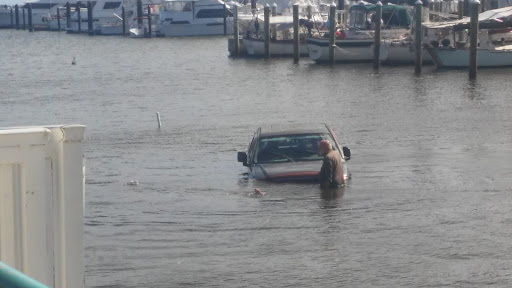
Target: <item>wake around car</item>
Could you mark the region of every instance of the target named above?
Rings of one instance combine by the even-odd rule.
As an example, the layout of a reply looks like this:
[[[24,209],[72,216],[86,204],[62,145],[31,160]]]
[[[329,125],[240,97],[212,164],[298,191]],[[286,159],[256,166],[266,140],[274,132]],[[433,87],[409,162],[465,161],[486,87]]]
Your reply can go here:
[[[345,147],[340,148],[336,135],[326,124],[289,124],[287,125],[274,125],[258,128],[254,135],[247,152],[238,152],[238,161],[249,168],[250,177],[257,179],[283,182],[286,181],[318,181],[323,158],[318,151],[318,146],[321,140],[329,140],[335,150],[340,152],[343,164],[344,177],[346,181],[349,177],[349,173],[345,162],[350,159],[351,154],[349,149]]]

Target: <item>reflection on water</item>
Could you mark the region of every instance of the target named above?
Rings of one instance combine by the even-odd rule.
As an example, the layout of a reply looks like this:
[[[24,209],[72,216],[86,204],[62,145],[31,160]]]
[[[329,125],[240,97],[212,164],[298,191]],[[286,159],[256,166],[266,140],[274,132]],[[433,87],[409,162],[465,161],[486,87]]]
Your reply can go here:
[[[137,40],[125,38],[0,30],[0,67],[0,126],[78,123],[87,125],[84,153],[87,161],[85,233],[86,279],[87,287],[172,287],[195,286],[218,287],[280,287],[285,286],[320,287],[508,287],[512,262],[509,251],[512,217],[511,177],[512,101],[508,77],[511,69],[479,69],[477,82],[468,82],[466,70],[436,70],[428,65],[420,76],[414,75],[414,66],[382,67],[377,73],[369,63],[322,66],[303,58],[297,66],[289,59],[235,59],[227,57],[226,39],[220,37]],[[329,122],[344,145],[351,148],[353,156],[348,163],[353,179],[337,193],[322,193],[316,183],[268,183],[246,179],[246,168],[236,161],[236,152],[245,150],[256,128],[268,123]],[[262,198],[247,197],[257,187],[266,193]],[[160,112],[163,129],[158,129],[154,113]],[[139,186],[125,185],[131,180],[138,180]],[[75,55],[78,65],[69,65]]]

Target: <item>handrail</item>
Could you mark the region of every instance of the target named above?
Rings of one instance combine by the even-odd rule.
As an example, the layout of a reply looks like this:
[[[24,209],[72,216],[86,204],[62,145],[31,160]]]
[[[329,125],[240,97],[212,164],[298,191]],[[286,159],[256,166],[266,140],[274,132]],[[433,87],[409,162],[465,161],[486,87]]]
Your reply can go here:
[[[2,262],[0,262],[0,287],[3,288],[47,288],[49,287],[33,279],[19,271],[9,266]]]

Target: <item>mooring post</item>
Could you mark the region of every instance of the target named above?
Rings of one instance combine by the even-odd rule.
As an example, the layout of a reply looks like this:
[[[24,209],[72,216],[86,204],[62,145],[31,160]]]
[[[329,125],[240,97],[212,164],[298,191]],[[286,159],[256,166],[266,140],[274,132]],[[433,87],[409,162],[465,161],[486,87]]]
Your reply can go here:
[[[464,16],[464,3],[463,1],[459,1],[458,4],[458,11],[457,9],[458,14],[458,18],[459,20],[463,18]],[[463,41],[464,33],[464,31],[462,30],[458,32],[458,40],[459,42]],[[455,47],[457,47],[457,43],[454,43]]]
[[[264,38],[265,58],[269,58],[270,56],[270,8],[268,4],[266,4],[264,8]]]
[[[12,8],[11,7],[10,12],[11,28],[14,28],[14,13]]]
[[[143,28],[143,13],[142,2],[141,0],[137,0],[137,20],[138,28],[141,29]]]
[[[22,28],[25,32],[26,28],[26,22],[25,9],[26,8],[22,7]]]
[[[126,25],[125,12],[125,8],[123,5],[121,8],[122,25],[123,25],[122,31],[124,32],[122,32],[123,34],[121,35],[126,36]]]
[[[251,0],[251,11],[253,16],[255,15],[256,11],[256,0]]]
[[[71,4],[68,2],[66,2],[66,27],[68,30],[71,26]]]
[[[19,16],[19,6],[17,3],[15,6],[15,15],[16,29],[18,30],[20,29]]]
[[[81,15],[81,3],[82,2],[78,1],[76,3],[76,8],[78,23],[78,32],[81,33],[81,24],[82,20]]]
[[[306,14],[308,20],[311,20],[312,18],[312,8],[311,4],[308,4],[306,8],[307,14],[307,16]]]
[[[32,4],[28,3],[30,4],[27,4],[28,8],[28,26],[29,32],[33,32],[34,31],[33,24],[33,17],[32,8]]]
[[[300,51],[299,44],[300,39],[299,38],[299,5],[300,4],[296,3],[293,6],[293,33],[293,44],[294,62],[297,63],[299,62]]]
[[[463,0],[463,12],[464,10],[463,15],[465,16],[469,16],[470,4],[470,0]]]
[[[415,37],[414,35],[415,43],[415,51],[416,55],[415,60],[415,73],[419,75],[422,71],[422,61],[423,63],[422,56],[422,5],[423,5],[422,1],[418,0],[415,3],[415,10],[416,8],[415,15],[416,19],[415,28]]]
[[[478,18],[480,2],[477,0],[472,0],[470,7],[470,55],[469,64],[470,62],[469,71],[469,79],[476,79],[477,73],[477,53],[478,31],[479,27]]]
[[[57,17],[58,31],[61,31],[61,26],[60,11],[60,7],[57,7]]]
[[[92,36],[94,32],[93,29],[93,13],[92,2],[90,1],[87,2],[87,6],[88,24],[88,35]]]
[[[227,35],[227,10],[225,2],[224,1],[223,8],[223,30],[224,28],[223,33],[225,35]]]
[[[157,118],[158,127],[160,130],[161,126],[161,123],[160,114],[158,111],[156,114]]]
[[[485,10],[486,0],[481,0],[480,3],[481,1],[480,6],[480,13],[485,12]]]
[[[330,5],[329,18],[329,47],[329,63],[334,66],[335,60],[334,54],[335,48],[335,40],[336,16],[336,5],[334,2]]]
[[[374,69],[379,69],[380,63],[380,56],[381,36],[382,8],[382,4],[379,0],[376,4],[375,23],[374,54]]]
[[[271,7],[271,16],[277,16],[277,4],[275,3],[273,3]]]
[[[147,8],[148,14],[148,30],[149,30],[148,34],[148,38],[151,38],[152,36],[152,29],[151,12],[151,7],[149,4]],[[224,5],[225,7],[225,4]]]
[[[239,56],[240,50],[239,34],[238,17],[238,5],[235,4],[233,8],[233,22],[234,28],[233,26],[234,45],[234,50],[233,55],[237,57]]]

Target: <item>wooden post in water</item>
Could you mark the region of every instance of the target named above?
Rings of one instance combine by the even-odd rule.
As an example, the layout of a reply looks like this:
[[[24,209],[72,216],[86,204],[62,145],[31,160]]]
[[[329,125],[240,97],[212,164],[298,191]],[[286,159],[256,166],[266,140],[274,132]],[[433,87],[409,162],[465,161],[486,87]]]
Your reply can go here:
[[[11,7],[10,12],[11,28],[14,28],[14,13],[12,8]]]
[[[463,15],[465,16],[469,16],[469,14],[470,0],[463,0],[463,12],[464,10]]]
[[[300,51],[299,44],[299,16],[299,5],[300,4],[296,3],[293,6],[293,29],[294,33],[293,40],[293,44],[294,62],[297,63],[299,62]]]
[[[308,4],[306,8],[307,14],[307,19],[310,20],[312,19],[312,8],[311,4]]]
[[[82,2],[78,1],[76,3],[76,8],[78,23],[78,33],[81,33],[81,24],[82,20],[81,15],[81,3]]]
[[[90,1],[87,2],[87,6],[88,24],[88,35],[93,35],[93,13],[92,2]]]
[[[336,16],[336,5],[337,4],[333,3],[330,5],[329,18],[329,47],[329,61],[330,65],[334,65],[335,61],[334,52],[335,54],[335,40]]]
[[[458,18],[459,20],[463,18],[464,16],[464,1],[459,0],[461,1],[458,2]],[[463,32],[462,30],[458,32],[458,42],[463,41],[464,34],[464,30]],[[454,42],[455,47],[457,47],[457,39],[455,44]]]
[[[422,5],[423,5],[422,1],[418,0],[415,3],[415,10],[416,8],[415,15],[416,20],[415,25],[415,29],[416,29],[414,38],[415,40],[415,51],[416,55],[415,60],[415,73],[419,75],[422,71]]]
[[[481,0],[480,3],[480,13],[485,12],[485,10],[486,0]]]
[[[147,15],[148,19],[148,38],[151,38],[152,36],[152,30],[151,13],[151,7],[149,4],[147,7],[148,17]],[[224,5],[225,7],[225,4]]]
[[[20,29],[19,16],[19,7],[17,3],[15,6],[15,18],[16,26],[16,30],[19,30]]]
[[[379,0],[376,4],[375,23],[374,54],[374,69],[379,69],[380,63],[380,55],[381,37],[382,5],[382,4]]]
[[[143,15],[142,2],[141,0],[137,0],[137,20],[138,28],[141,29],[142,29],[143,25]]]
[[[33,17],[32,8],[32,4],[28,3],[30,4],[27,4],[28,8],[28,26],[29,32],[33,32],[34,31],[33,24]]]
[[[224,28],[223,34],[226,35],[227,35],[227,10],[225,2],[224,1],[223,8],[223,30]]]
[[[254,16],[256,12],[256,0],[251,0],[251,11]]]
[[[275,3],[273,3],[271,7],[271,15],[273,16],[277,16],[277,4]]]
[[[71,26],[71,4],[68,2],[66,2],[66,27],[68,30]]]
[[[22,28],[25,32],[26,28],[26,22],[25,9],[26,8],[22,7]]]
[[[238,19],[238,5],[235,4],[233,8],[233,21],[234,25],[233,29],[234,43],[234,50],[233,55],[237,57],[239,56],[240,52],[239,32]]]
[[[270,8],[268,4],[266,4],[264,8],[264,38],[265,58],[269,58],[270,56]]]
[[[61,23],[60,14],[60,10],[59,8],[61,7],[57,7],[57,17],[58,31],[61,31]]]
[[[471,80],[476,79],[477,73],[477,53],[478,31],[479,24],[478,21],[478,16],[480,7],[480,2],[477,0],[472,0],[470,7],[470,57],[469,61],[470,65],[469,68],[469,77]]]
[[[123,29],[122,27],[123,35],[124,36],[126,36],[126,29],[125,8],[124,6],[120,7],[122,8],[122,12],[120,13],[122,13],[121,18],[122,16],[122,21]]]

